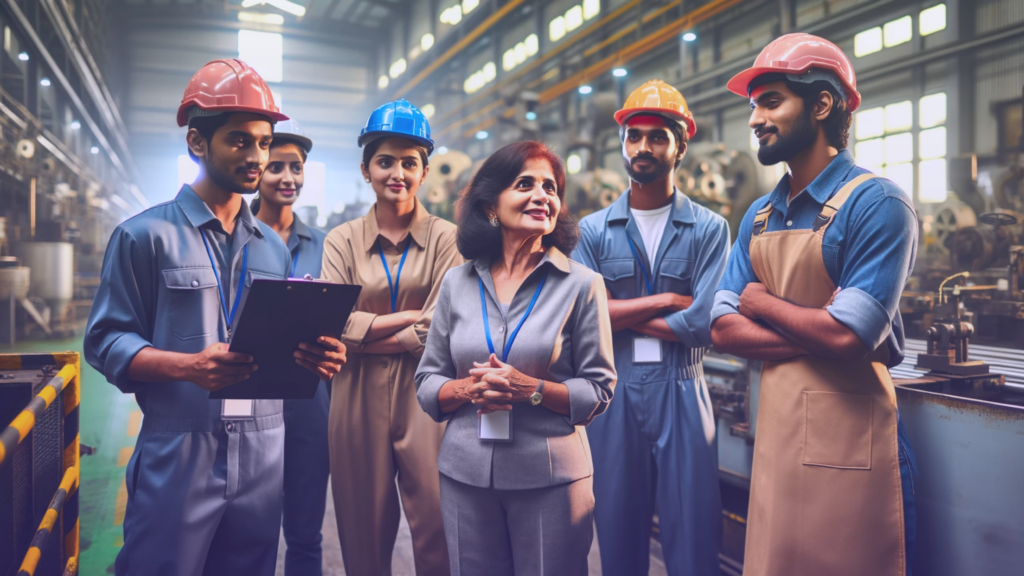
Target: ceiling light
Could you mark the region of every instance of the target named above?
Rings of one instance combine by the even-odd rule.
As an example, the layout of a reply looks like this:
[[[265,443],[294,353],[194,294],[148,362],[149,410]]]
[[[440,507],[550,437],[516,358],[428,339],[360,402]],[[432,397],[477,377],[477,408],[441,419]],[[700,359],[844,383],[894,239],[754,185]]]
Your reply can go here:
[[[618,77],[624,77],[627,75],[627,71],[623,68],[617,68],[612,71],[613,76]]]
[[[476,133],[475,137],[479,140],[483,140],[487,138],[488,138],[488,132],[481,130]]]
[[[697,38],[696,34],[692,32],[688,32],[684,34],[683,35],[683,40],[687,42],[692,42],[696,40]]]
[[[525,113],[525,119],[528,121],[532,121],[536,120],[537,116],[536,112],[532,111],[529,111]]]
[[[588,85],[583,85],[579,87],[578,92],[583,95],[586,95],[591,93],[592,91],[592,87]]]
[[[442,146],[436,149],[437,153],[442,155],[448,153],[448,148],[444,146]]]
[[[72,130],[76,130],[80,129],[81,125],[79,121],[75,120],[70,123],[70,127]]]
[[[18,59],[21,61],[28,61],[29,59],[29,54],[23,51],[18,54]]]
[[[434,45],[435,39],[433,35],[429,33],[422,35],[420,43],[420,47],[422,51],[426,51],[430,49]]]
[[[238,13],[238,18],[241,22],[265,24],[276,25],[284,25],[284,17],[279,14],[262,13],[256,12],[242,11]]]
[[[387,87],[389,83],[389,79],[387,75],[381,75],[378,80],[378,87],[379,89],[383,89]]]
[[[435,114],[435,105],[428,103],[421,108],[421,111],[426,118],[429,119]]]
[[[400,75],[405,71],[407,67],[407,63],[404,58],[400,58],[391,64],[389,71],[391,78],[396,78]]]
[[[51,84],[51,82],[49,78],[43,77],[40,81],[40,85],[45,87],[49,87]]]
[[[98,154],[100,150],[99,149],[98,147],[94,146],[92,146],[90,150],[91,154]]]

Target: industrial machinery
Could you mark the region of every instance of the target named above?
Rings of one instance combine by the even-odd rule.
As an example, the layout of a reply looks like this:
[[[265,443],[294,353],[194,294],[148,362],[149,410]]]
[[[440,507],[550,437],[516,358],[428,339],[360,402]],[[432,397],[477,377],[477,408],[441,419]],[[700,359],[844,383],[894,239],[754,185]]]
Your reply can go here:
[[[451,150],[447,150],[442,153],[434,155],[430,162],[430,170],[419,191],[418,197],[430,213],[450,221],[454,221],[454,206],[463,181],[468,184],[468,177],[463,178],[464,174],[473,167],[473,162],[468,155],[462,152]]]
[[[676,187],[696,202],[720,214],[729,221],[731,237],[735,238],[741,221],[747,210],[756,199],[770,192],[776,183],[775,168],[762,166],[751,152],[730,150],[723,144],[696,142],[690,146],[682,163],[676,171]]]

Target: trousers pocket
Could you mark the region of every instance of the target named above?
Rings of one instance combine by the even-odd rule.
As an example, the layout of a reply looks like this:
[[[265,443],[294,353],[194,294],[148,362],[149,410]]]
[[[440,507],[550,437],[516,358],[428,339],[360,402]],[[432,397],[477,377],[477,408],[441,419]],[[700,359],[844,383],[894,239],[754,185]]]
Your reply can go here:
[[[867,470],[871,468],[873,400],[872,396],[829,392],[804,391],[804,430],[802,464],[835,468]]]

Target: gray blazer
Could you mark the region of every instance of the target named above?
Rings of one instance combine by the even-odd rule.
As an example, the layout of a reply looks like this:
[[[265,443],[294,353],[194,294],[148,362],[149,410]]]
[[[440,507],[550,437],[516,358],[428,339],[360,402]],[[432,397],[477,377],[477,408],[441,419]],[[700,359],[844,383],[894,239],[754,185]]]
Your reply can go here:
[[[513,297],[507,317],[501,314],[488,263],[477,260],[449,270],[443,280],[424,354],[416,374],[419,404],[436,421],[448,421],[438,460],[439,471],[450,478],[472,486],[501,489],[527,489],[552,486],[591,476],[594,468],[584,427],[605,410],[612,398],[616,377],[606,290],[602,277],[552,247]],[[477,407],[467,403],[452,413],[440,413],[437,394],[447,381],[467,377],[474,361],[485,362],[489,355],[484,331],[478,278],[483,280],[492,339],[499,358],[508,337],[524,315],[544,270],[548,270],[547,280],[533,310],[514,341],[507,362],[526,375],[568,386],[571,413],[568,417],[530,403],[515,403],[512,412],[512,442],[479,441]]]

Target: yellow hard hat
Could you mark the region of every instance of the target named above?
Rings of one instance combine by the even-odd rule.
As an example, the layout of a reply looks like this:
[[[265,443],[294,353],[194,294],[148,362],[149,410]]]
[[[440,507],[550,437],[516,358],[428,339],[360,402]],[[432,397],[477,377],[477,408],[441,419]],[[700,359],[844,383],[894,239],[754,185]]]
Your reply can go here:
[[[692,138],[696,132],[696,124],[684,98],[677,89],[663,81],[655,79],[645,83],[630,94],[621,110],[617,111],[614,115],[615,120],[622,126],[629,118],[638,114],[647,113],[670,118],[685,125],[688,138]]]

